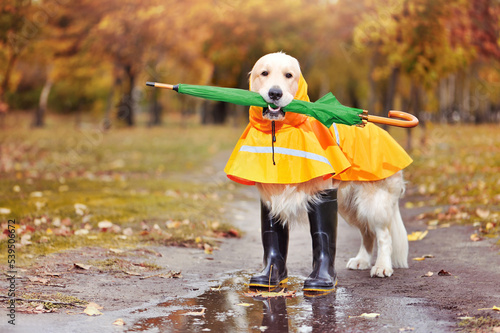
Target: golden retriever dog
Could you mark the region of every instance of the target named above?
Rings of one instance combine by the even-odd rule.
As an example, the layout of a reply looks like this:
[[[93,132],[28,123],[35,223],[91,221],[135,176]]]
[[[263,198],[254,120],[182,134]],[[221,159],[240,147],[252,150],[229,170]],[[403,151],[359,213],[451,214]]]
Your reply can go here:
[[[270,287],[279,285],[287,281],[286,259],[288,243],[288,225],[298,222],[309,220],[313,245],[313,271],[304,284],[304,290],[315,291],[334,290],[337,281],[334,267],[337,208],[342,217],[351,225],[359,228],[362,240],[358,254],[347,262],[347,269],[360,270],[372,269],[369,274],[373,277],[390,277],[393,273],[393,268],[407,268],[408,244],[407,235],[398,206],[399,200],[405,190],[402,172],[398,171],[384,179],[373,181],[341,181],[331,178],[317,177],[304,182],[287,184],[259,182],[255,183],[261,197],[262,219],[262,239],[264,247],[264,270],[251,278],[250,287]],[[299,61],[288,55],[280,52],[265,55],[256,62],[250,74],[250,89],[260,94],[270,106],[262,110],[262,118],[273,123],[279,133],[280,123],[284,121],[289,113],[283,112],[282,108],[286,107],[296,96],[302,76]],[[375,242],[377,246],[377,256],[373,267],[371,260]],[[273,145],[273,160],[275,152]]]

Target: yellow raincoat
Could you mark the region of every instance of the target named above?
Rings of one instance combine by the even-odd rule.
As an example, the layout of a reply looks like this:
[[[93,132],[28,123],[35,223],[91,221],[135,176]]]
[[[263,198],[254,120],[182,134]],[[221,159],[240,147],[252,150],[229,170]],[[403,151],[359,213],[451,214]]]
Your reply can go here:
[[[317,177],[329,178],[333,177],[340,180],[379,180],[389,176],[409,165],[413,161],[389,134],[375,125],[369,124],[364,128],[335,124],[329,129],[313,118],[298,113],[286,112],[284,121],[275,121],[275,141],[273,145],[272,122],[262,117],[262,108],[251,106],[250,111],[250,122],[237,143],[224,170],[229,178],[237,182],[248,185],[259,183],[288,184],[304,182]],[[295,99],[309,101],[307,93],[307,84],[301,75]]]

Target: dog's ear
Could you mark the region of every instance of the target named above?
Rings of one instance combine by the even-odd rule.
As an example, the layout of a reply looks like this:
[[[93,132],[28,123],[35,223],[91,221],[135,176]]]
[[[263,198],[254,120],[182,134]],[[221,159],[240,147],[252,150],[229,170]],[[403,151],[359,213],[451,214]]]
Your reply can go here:
[[[296,63],[298,70],[299,68],[300,74],[301,72],[301,67],[299,61],[295,58],[292,57]]]
[[[248,74],[248,80],[249,86],[249,90],[251,90],[251,86],[253,79],[253,75],[252,77],[253,71],[250,71]]]

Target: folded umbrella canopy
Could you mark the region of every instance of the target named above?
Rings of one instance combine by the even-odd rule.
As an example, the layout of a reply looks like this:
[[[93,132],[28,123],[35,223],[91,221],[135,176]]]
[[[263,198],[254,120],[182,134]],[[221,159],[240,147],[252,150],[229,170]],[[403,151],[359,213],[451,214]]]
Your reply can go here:
[[[398,120],[368,115],[367,111],[342,105],[331,92],[313,103],[294,99],[292,102],[282,109],[285,112],[292,112],[311,116],[319,121],[328,128],[334,123],[349,125],[361,125],[367,121],[384,124],[402,127],[415,127],[418,123],[418,119],[412,115],[399,111],[389,111],[389,117],[398,117],[406,120]],[[154,82],[147,82],[146,85],[166,89],[174,90],[180,93],[211,100],[246,106],[266,107],[270,105],[262,97],[259,93],[241,89],[207,86],[183,84],[173,85]],[[276,106],[271,104],[271,107],[276,108]]]

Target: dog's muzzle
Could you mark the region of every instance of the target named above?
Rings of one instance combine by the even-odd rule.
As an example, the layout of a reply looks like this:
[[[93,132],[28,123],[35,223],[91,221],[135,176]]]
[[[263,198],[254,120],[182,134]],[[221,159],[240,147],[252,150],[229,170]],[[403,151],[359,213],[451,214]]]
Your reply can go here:
[[[264,117],[271,120],[278,120],[283,118],[284,116],[285,118],[285,112],[279,107],[273,108],[272,106],[268,105],[268,106],[263,108],[263,114],[262,112],[263,117]]]

